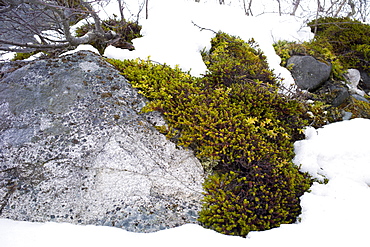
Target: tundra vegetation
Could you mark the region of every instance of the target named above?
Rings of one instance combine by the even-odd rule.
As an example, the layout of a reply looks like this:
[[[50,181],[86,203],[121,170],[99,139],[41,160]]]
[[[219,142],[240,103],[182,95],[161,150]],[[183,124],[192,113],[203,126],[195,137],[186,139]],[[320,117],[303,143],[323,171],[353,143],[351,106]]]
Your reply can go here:
[[[338,107],[328,105],[327,94],[305,94],[298,91],[291,94],[282,94],[280,80],[269,68],[265,57],[254,40],[246,41],[219,31],[212,40],[211,50],[202,52],[203,59],[209,71],[201,77],[194,77],[187,72],[148,60],[109,60],[149,102],[142,111],[159,111],[165,118],[167,124],[156,128],[179,146],[192,149],[201,161],[208,175],[204,185],[203,207],[199,214],[199,222],[204,226],[225,234],[245,236],[251,231],[269,229],[284,224],[296,222],[301,210],[299,197],[310,188],[312,181],[308,174],[304,174],[291,162],[294,156],[293,143],[303,138],[303,128],[308,125],[319,127],[327,123],[341,120],[341,110],[351,111],[355,117],[370,117],[370,103],[353,99]],[[0,22],[4,24],[2,29],[9,39],[0,36],[0,50],[26,53],[42,51],[53,54],[84,44],[93,44],[102,55],[108,44],[118,44],[126,48],[132,49],[129,44],[132,39],[140,36],[140,27],[137,22],[129,22],[124,18],[120,1],[121,16],[105,20],[100,19],[91,2],[76,0],[65,1],[61,0],[0,0]],[[369,62],[370,55],[369,26],[349,18],[356,13],[365,18],[368,10],[366,1],[337,1],[328,7],[318,1],[316,17],[310,24],[317,37],[310,42],[300,43],[280,41],[275,44],[276,51],[282,58],[282,66],[291,55],[310,55],[333,66],[331,80],[341,81],[346,69],[357,68],[368,73],[370,69]],[[29,26],[27,35],[36,36],[38,40],[27,40],[23,32],[16,32],[21,25]],[[242,2],[246,15],[253,15],[252,0]],[[72,32],[71,26],[88,17],[92,21]],[[294,1],[292,16],[300,5],[300,1]],[[347,9],[348,17],[342,18],[337,15]],[[280,14],[284,14],[281,1],[277,1]],[[318,18],[325,12],[331,18]],[[307,103],[308,97],[314,99],[314,104]],[[148,6],[148,0],[144,0],[143,6]],[[227,0],[219,3],[226,4]]]
[[[351,19],[347,17],[324,17],[312,21],[308,24],[313,32],[316,32],[314,39],[308,42],[301,43],[295,42],[279,41],[274,44],[276,53],[282,58],[281,66],[286,66],[287,60],[294,55],[309,55],[314,57],[318,60],[332,65],[332,72],[329,80],[331,84],[343,85],[345,81],[344,75],[348,69],[358,69],[361,73],[370,74],[370,25],[362,23],[357,20]],[[320,127],[325,124],[341,120],[343,111],[351,112],[353,118],[359,117],[366,118],[370,118],[370,104],[365,101],[350,97],[340,105],[334,106],[330,104],[335,96],[336,92],[335,89],[329,92],[324,90],[318,91],[306,95],[306,99],[308,98],[314,100],[314,103],[308,106],[310,112],[313,112],[316,119],[309,124],[315,127]],[[365,93],[365,100],[370,98]],[[369,88],[362,87],[366,92]]]
[[[279,226],[280,224],[295,222],[301,211],[299,198],[310,186],[311,181],[307,175],[300,173],[291,161],[294,156],[293,142],[302,138],[302,129],[308,124],[305,106],[300,102],[278,92],[280,82],[269,69],[264,55],[253,40],[246,42],[237,37],[220,32],[212,39],[212,48],[208,51],[203,52],[203,58],[209,72],[200,78],[193,77],[177,68],[173,69],[167,66],[154,63],[149,60],[110,60],[137,89],[151,101],[142,111],[160,111],[165,117],[168,124],[157,128],[180,146],[192,148],[203,163],[209,175],[204,185],[205,193],[203,208],[199,214],[199,222],[204,226],[226,234],[245,236],[252,230],[264,230]]]

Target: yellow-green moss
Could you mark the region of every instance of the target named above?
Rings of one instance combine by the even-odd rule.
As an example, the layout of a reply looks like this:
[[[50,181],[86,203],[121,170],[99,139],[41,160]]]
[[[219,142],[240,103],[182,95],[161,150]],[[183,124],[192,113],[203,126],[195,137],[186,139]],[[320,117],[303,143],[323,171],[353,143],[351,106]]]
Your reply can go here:
[[[41,51],[33,51],[35,52],[23,53],[17,53],[15,54],[13,59],[12,60],[12,61],[23,60],[27,59],[36,54],[40,52]]]
[[[159,127],[159,130],[179,145],[192,148],[200,159],[212,162],[213,172],[204,185],[206,195],[199,220],[204,226],[226,234],[245,236],[249,231],[269,229],[284,223],[293,223],[300,212],[299,197],[308,189],[310,181],[305,175],[301,174],[291,161],[294,155],[293,142],[303,137],[301,129],[307,125],[305,108],[303,104],[278,93],[279,82],[268,68],[264,55],[252,41],[245,42],[238,38],[219,32],[212,41],[211,51],[202,53],[209,71],[203,78],[195,78],[179,69],[142,60],[110,60],[140,93],[151,100],[143,111],[160,111],[164,116],[168,125]]]
[[[341,110],[337,107],[334,107],[320,100],[315,100],[317,101],[312,101],[308,103],[305,105],[307,110],[308,115],[309,125],[315,128],[319,128],[330,123],[336,122],[342,120],[342,114]]]
[[[252,39],[247,42],[244,41],[238,37],[234,37],[221,32],[219,32],[211,41],[212,48],[207,52],[202,52],[203,59],[210,73],[205,76],[207,78],[211,77],[208,83],[214,83],[228,85],[236,82],[241,83],[248,80],[256,80],[263,81],[264,83],[277,84],[277,79],[269,68],[265,56],[259,48],[256,42]]]
[[[285,224],[294,223],[301,211],[299,197],[303,191],[308,190],[309,186],[307,182],[307,178],[298,173],[296,169],[287,163],[283,163],[275,164],[263,162],[257,162],[242,170],[225,172],[217,172],[207,178],[204,187],[205,190],[204,205],[198,220],[206,226],[222,233],[232,235],[245,236],[251,231],[256,231],[267,230]]]

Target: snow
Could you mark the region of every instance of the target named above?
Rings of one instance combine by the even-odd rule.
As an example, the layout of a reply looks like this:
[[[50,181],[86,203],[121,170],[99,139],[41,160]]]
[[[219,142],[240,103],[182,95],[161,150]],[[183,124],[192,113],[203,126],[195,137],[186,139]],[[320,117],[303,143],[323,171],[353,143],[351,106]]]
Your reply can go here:
[[[91,246],[162,246],[238,246],[242,245],[254,247],[275,246],[368,246],[369,242],[370,218],[369,210],[370,206],[370,147],[364,141],[370,139],[370,119],[354,119],[327,125],[321,129],[306,128],[306,139],[295,143],[296,156],[294,160],[295,164],[301,166],[301,170],[308,172],[320,181],[324,177],[329,180],[328,184],[316,182],[301,198],[302,213],[297,224],[283,225],[278,228],[260,232],[252,232],[245,238],[222,235],[194,224],[188,224],[183,226],[154,233],[131,233],[118,228],[99,226],[80,226],[63,223],[41,223],[21,222],[5,219],[0,219],[0,247],[33,247],[54,246],[58,247]]]
[[[22,222],[5,219],[0,219],[0,247],[33,247],[54,246],[58,247],[91,246],[249,246],[362,246],[368,246],[370,241],[370,146],[367,142],[370,138],[370,119],[353,119],[327,125],[319,129],[307,127],[305,131],[306,139],[296,142],[294,163],[317,180],[301,198],[302,213],[296,224],[285,225],[266,231],[250,233],[246,238],[226,236],[193,224],[188,224],[183,226],[154,233],[132,233],[118,228],[99,226],[80,226],[63,223],[40,223]],[[199,53],[203,48],[210,49],[210,40],[214,33],[208,30],[202,30],[193,24],[216,31],[220,30],[245,39],[254,38],[267,56],[270,67],[279,75],[284,78],[287,85],[292,84],[292,78],[289,72],[279,65],[280,59],[275,53],[271,44],[277,40],[304,41],[313,37],[308,28],[303,25],[304,18],[266,13],[252,17],[245,16],[240,6],[219,6],[216,1],[210,1],[206,4],[182,0],[154,0],[150,2],[149,19],[139,21],[143,26],[143,37],[134,40],[135,51],[129,51],[111,47],[106,50],[105,56],[122,59],[139,57],[145,60],[149,55],[151,60],[173,66],[178,65],[185,70],[191,70],[192,75],[199,76],[207,71]],[[267,12],[272,8],[277,8],[272,4],[268,5],[266,0],[261,0],[260,13]],[[117,13],[118,9],[113,2],[100,14]],[[296,15],[302,17],[306,9],[302,7]],[[131,7],[137,5],[138,0],[129,0]],[[82,46],[78,49],[92,49],[87,46]]]
[[[302,27],[302,20],[293,16],[285,16],[281,17],[277,14],[267,14],[256,17],[246,16],[241,9],[231,6],[222,6],[216,3],[211,3],[205,4],[185,1],[159,0],[155,6],[149,12],[150,16],[148,20],[142,20],[141,24],[143,25],[142,33],[144,37],[132,40],[136,50],[132,51],[124,50],[111,46],[107,48],[104,55],[111,58],[124,59],[133,58],[150,59],[154,61],[172,66],[178,65],[185,71],[191,70],[191,74],[195,76],[199,76],[206,73],[206,67],[202,60],[200,52],[201,50],[210,48],[210,40],[215,34],[214,32],[222,31],[232,35],[236,35],[245,40],[254,38],[263,52],[268,58],[269,67],[279,76],[285,79],[284,83],[288,86],[294,83],[293,79],[288,70],[280,66],[280,57],[277,56],[271,44],[276,41],[280,40],[297,41],[306,41],[312,38],[313,35],[308,27]],[[201,27],[207,29],[202,31]]]

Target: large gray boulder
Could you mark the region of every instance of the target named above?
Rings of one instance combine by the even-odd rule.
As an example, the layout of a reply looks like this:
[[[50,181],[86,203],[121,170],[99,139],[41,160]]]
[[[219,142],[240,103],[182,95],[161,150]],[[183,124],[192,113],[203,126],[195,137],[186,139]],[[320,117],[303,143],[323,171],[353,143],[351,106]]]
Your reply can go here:
[[[191,151],[179,148],[169,141],[153,127],[153,123],[163,124],[163,120],[157,114],[145,115],[137,114],[146,102],[115,69],[98,56],[89,52],[80,52],[57,59],[41,60],[30,63],[12,72],[4,73],[0,81],[0,217],[28,221],[52,221],[85,224],[117,226],[134,232],[151,232],[195,221],[202,196],[203,169]]]
[[[290,69],[293,77],[297,86],[301,89],[306,90],[313,91],[322,85],[326,81],[327,81],[330,76],[331,70],[331,65],[326,64],[317,60],[311,56],[293,56],[287,60],[287,65]]]

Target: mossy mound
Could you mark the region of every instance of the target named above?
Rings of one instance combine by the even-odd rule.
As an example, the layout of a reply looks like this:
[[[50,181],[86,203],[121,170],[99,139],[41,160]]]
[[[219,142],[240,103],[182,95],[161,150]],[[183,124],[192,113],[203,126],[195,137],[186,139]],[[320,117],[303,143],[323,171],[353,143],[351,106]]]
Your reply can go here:
[[[346,68],[356,68],[370,73],[370,25],[362,23],[359,21],[350,19],[349,17],[342,18],[324,17],[312,21],[308,24],[311,28],[312,31],[316,31],[315,39],[320,42],[326,42],[330,44],[331,50],[340,60]]]
[[[232,37],[224,33],[220,32],[211,40],[211,49],[207,52],[202,52],[203,59],[208,69],[212,73],[208,73],[204,76],[209,79],[209,83],[223,84],[228,86],[233,83],[241,83],[247,80],[257,80],[276,85],[277,79],[269,68],[265,56],[258,46],[256,42],[252,39],[246,42],[237,37]]]
[[[209,72],[201,78],[195,78],[179,69],[140,60],[108,60],[120,70],[124,76],[146,97],[151,100],[143,111],[159,111],[164,115],[168,124],[158,128],[179,145],[192,148],[204,163],[213,163],[211,174],[204,185],[205,192],[204,205],[199,218],[202,225],[225,234],[244,236],[251,230],[266,230],[284,223],[293,223],[300,213],[299,197],[310,187],[310,180],[295,167],[291,161],[294,156],[293,141],[303,138],[302,128],[307,125],[305,107],[300,102],[278,93],[279,81],[268,68],[265,57],[253,41],[245,42],[238,38],[219,32],[212,41],[212,49],[202,53]]]
[[[370,25],[348,18],[341,18],[325,17],[309,22],[308,24],[311,28],[312,32],[315,32],[315,37],[312,41],[300,43],[283,41],[278,41],[274,46],[277,53],[282,59],[282,64],[284,67],[288,58],[293,55],[310,55],[323,62],[330,62],[333,67],[333,72],[334,78],[342,79],[342,75],[347,69],[352,68],[358,69],[363,71],[370,72]]]

